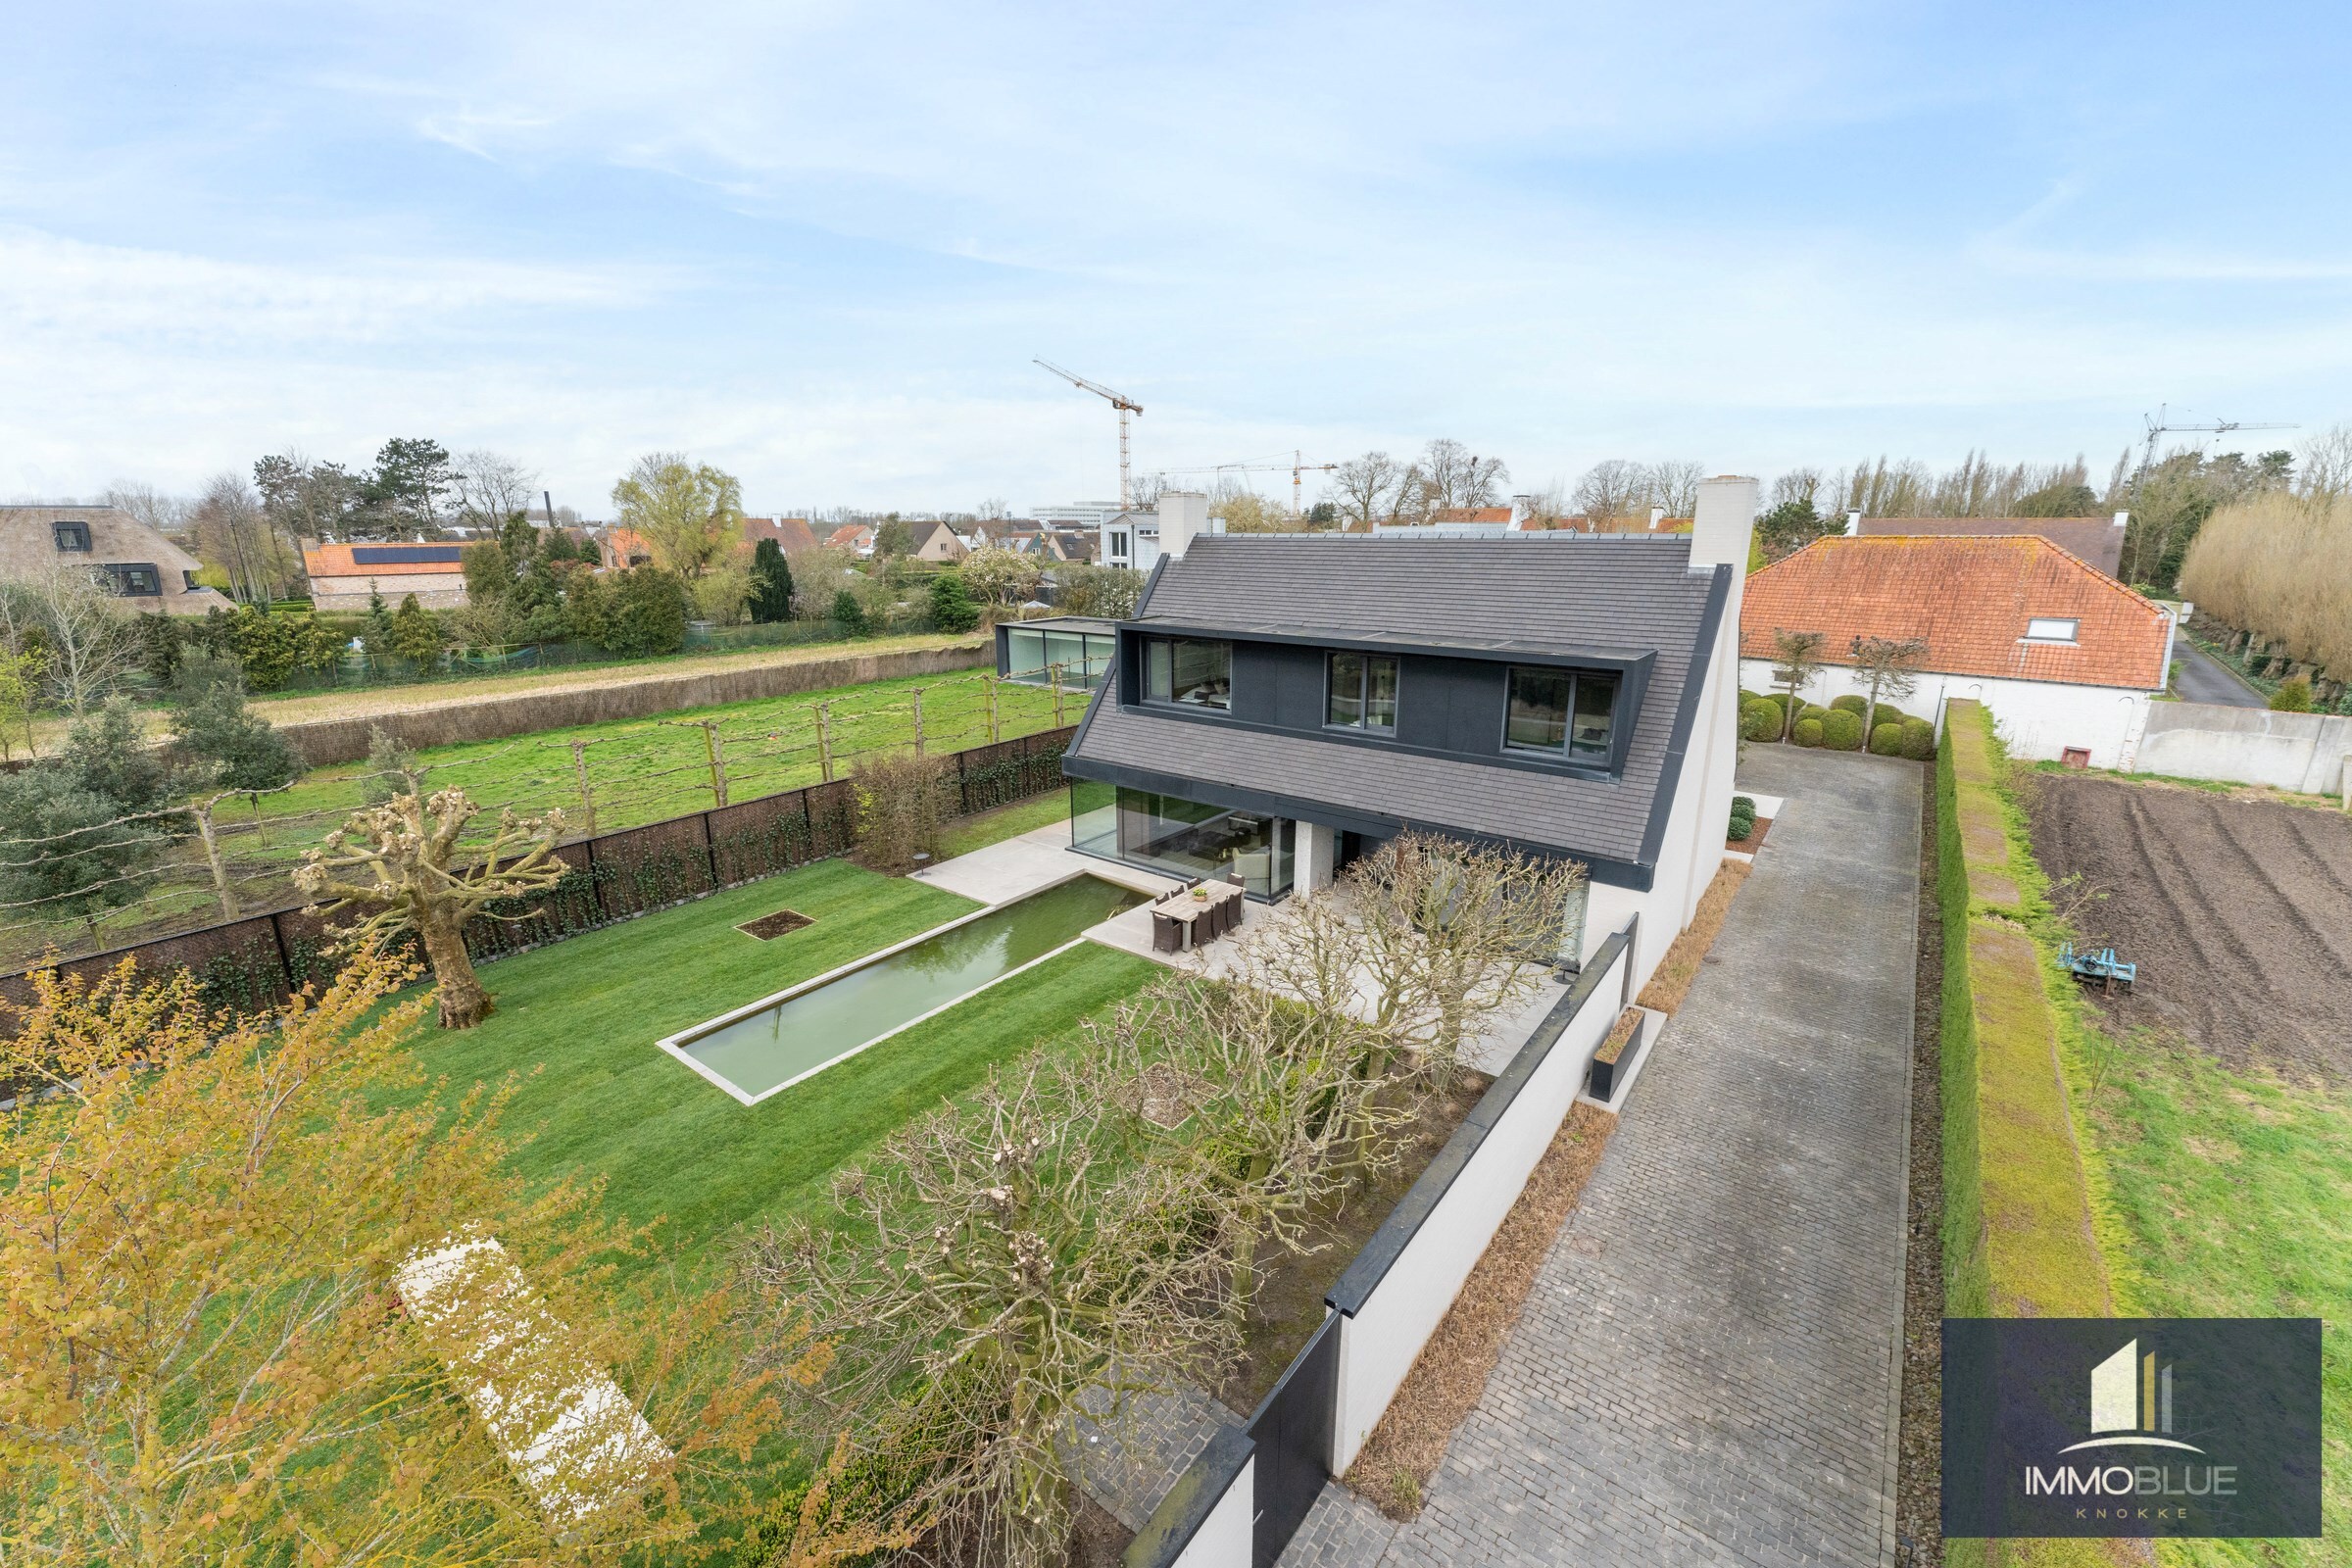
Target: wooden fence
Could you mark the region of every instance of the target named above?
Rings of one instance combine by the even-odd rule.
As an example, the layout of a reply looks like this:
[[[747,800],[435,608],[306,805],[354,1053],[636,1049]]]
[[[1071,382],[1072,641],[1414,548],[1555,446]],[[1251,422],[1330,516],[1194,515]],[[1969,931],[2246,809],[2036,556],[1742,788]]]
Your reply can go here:
[[[856,838],[856,785],[845,778],[567,843],[557,852],[571,871],[543,895],[488,906],[499,918],[475,921],[467,928],[468,951],[481,961],[555,941],[844,853]],[[184,967],[196,975],[209,1005],[257,1008],[282,1004],[300,985],[331,977],[333,936],[324,917],[290,906],[63,962],[58,970],[91,980],[129,957],[143,973]],[[943,755],[944,784],[961,815],[989,809],[1060,786],[1062,757],[1076,731],[1074,726]],[[0,978],[0,1002],[29,1003],[31,967]]]

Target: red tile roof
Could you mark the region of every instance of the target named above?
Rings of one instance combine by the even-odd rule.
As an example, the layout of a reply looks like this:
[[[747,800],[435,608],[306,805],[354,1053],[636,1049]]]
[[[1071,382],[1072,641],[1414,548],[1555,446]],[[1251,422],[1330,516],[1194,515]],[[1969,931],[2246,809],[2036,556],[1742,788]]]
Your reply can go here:
[[[1824,632],[1823,657],[1830,663],[1846,662],[1855,637],[1924,638],[1929,646],[1923,668],[1943,673],[2155,690],[2165,685],[2168,620],[2159,608],[2040,536],[1907,535],[1825,537],[1746,579],[1740,628],[1741,655],[1746,658],[1773,659],[1775,629]],[[2024,640],[2030,618],[2073,619],[2079,623],[2075,644]]]
[[[336,543],[315,546],[303,552],[307,574],[316,579],[358,578],[464,573],[460,542],[440,541],[427,544],[391,540],[378,542]]]
[[[857,524],[843,524],[835,529],[824,542],[829,546],[843,548],[856,548],[871,538],[874,530],[868,525]]]
[[[786,556],[817,548],[819,542],[808,519],[801,517],[763,517],[746,516],[743,520],[743,535],[746,541],[755,545],[762,538],[773,538]]]
[[[1983,518],[1879,517],[1864,515],[1859,526],[1863,536],[1903,535],[2035,535],[2045,538],[2110,577],[2118,575],[2125,529],[2115,524],[2112,516],[2027,518],[2014,517]]]
[[[1499,507],[1473,507],[1438,509],[1432,515],[1431,521],[1442,523],[1508,523],[1512,520],[1513,509],[1507,506]]]

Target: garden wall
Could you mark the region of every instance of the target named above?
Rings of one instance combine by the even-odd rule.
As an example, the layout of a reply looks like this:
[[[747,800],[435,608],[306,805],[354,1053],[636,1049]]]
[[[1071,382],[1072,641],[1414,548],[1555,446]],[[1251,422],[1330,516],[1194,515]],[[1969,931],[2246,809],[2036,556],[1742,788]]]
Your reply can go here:
[[[557,852],[571,870],[542,895],[488,906],[492,918],[468,926],[467,949],[478,961],[495,958],[847,852],[856,838],[856,785],[841,779],[568,843]],[[145,973],[183,967],[196,975],[209,1005],[259,1008],[283,1003],[301,984],[330,978],[334,966],[325,954],[334,940],[323,917],[290,906],[65,962],[60,971],[91,980],[129,957]],[[1075,731],[1072,726],[941,756],[955,809],[967,814],[1061,787],[1060,760]],[[23,1004],[32,1000],[27,970],[0,977],[0,1001]]]
[[[681,710],[776,697],[838,686],[969,669],[994,662],[988,643],[976,640],[941,648],[857,655],[806,662],[748,663],[743,667],[553,691],[434,704],[371,716],[284,724],[279,729],[313,767],[362,760],[368,756],[371,726],[381,728],[415,751],[601,722],[650,717]]]
[[[2136,772],[2258,785],[2296,793],[2337,795],[2345,789],[2345,760],[2352,752],[2352,717],[2192,703],[2165,703],[2152,706],[2132,768]]]
[[[2054,960],[2044,891],[1986,709],[1972,701],[1947,705],[1945,737],[1937,758],[1938,895],[1945,944],[1942,1004],[1945,1311],[1954,1316],[2107,1316],[2117,1308],[2096,1234],[2090,1189],[2069,1101],[2061,1044],[2076,1004]]]

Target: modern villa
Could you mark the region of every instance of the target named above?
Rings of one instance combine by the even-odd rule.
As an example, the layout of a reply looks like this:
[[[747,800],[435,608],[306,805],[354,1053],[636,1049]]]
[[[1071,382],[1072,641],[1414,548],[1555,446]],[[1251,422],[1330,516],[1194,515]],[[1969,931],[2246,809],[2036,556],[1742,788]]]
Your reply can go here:
[[[1669,535],[1501,534],[1481,538],[1208,533],[1195,510],[1162,498],[1158,562],[1134,618],[1115,624],[1111,665],[1063,762],[1072,783],[1072,845],[1082,853],[1186,878],[1238,874],[1256,900],[1317,891],[1365,850],[1408,828],[1581,860],[1591,873],[1578,957],[1640,912],[1642,975],[1690,918],[1722,858],[1737,751],[1737,633],[1756,485],[1744,477],[1707,482],[1691,532]]]

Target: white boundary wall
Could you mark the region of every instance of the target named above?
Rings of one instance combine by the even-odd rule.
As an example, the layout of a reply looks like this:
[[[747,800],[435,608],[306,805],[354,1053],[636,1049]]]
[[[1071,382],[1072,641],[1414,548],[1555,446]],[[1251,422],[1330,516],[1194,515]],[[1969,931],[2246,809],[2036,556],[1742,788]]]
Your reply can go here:
[[[1254,1550],[1254,1456],[1246,1461],[1232,1483],[1191,1541],[1173,1560],[1169,1568],[1250,1568]]]
[[[1586,1080],[1591,1058],[1619,1013],[1628,960],[1621,951],[1588,995],[1584,1004],[1486,1136],[1356,1312],[1343,1320],[1331,1473],[1343,1476],[1355,1458],[1550,1145]]]
[[[1943,705],[1956,698],[1985,704],[2009,757],[2030,760],[2057,760],[2068,747],[2087,749],[2091,767],[2130,770],[2152,709],[2175,706],[2153,703],[2151,693],[2125,688],[1932,673],[1918,674],[1913,694],[1896,704],[1905,712],[1935,721],[1940,733]],[[1838,696],[1868,694],[1858,672],[1846,666],[1824,665],[1798,694],[1805,700],[1826,707]],[[1773,680],[1771,660],[1742,659],[1740,684],[1749,692],[1770,693],[1783,689]]]
[[[2190,703],[2164,703],[2152,708],[2133,769],[2139,772],[2260,785],[2306,794],[2339,795],[2344,791],[2346,756],[2352,753],[2352,717]]]

